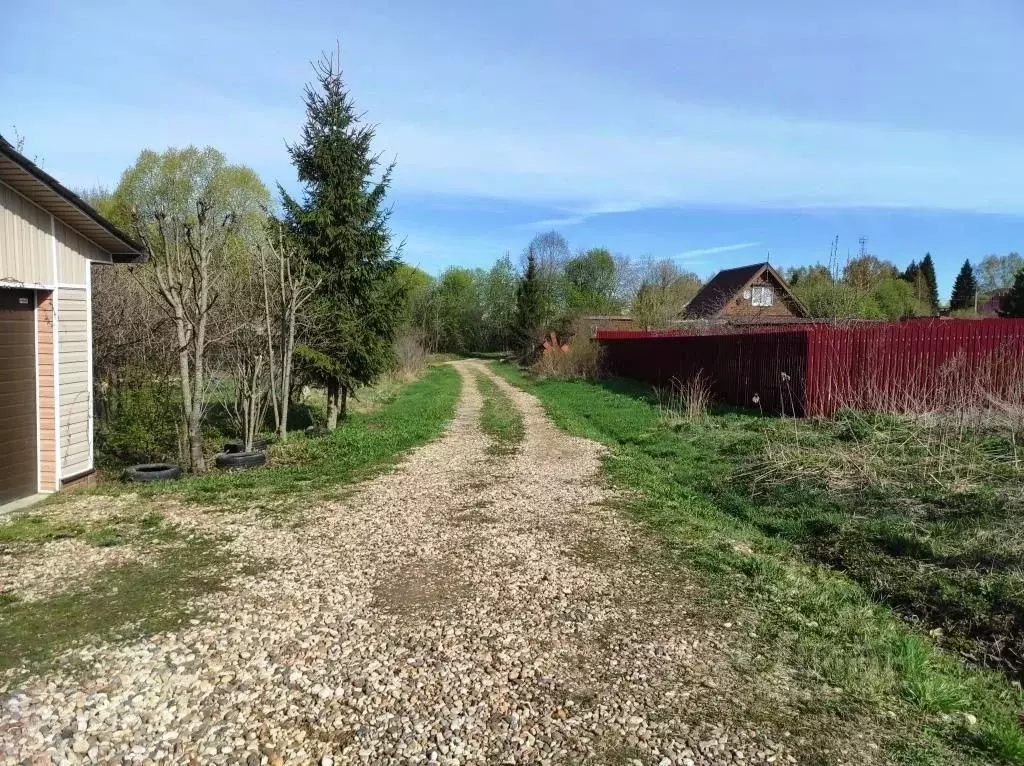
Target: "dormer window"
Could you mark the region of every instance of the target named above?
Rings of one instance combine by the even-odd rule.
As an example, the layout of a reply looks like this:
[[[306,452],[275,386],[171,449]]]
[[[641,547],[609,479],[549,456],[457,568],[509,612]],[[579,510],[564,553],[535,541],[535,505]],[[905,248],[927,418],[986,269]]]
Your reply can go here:
[[[771,307],[773,304],[773,292],[772,285],[756,285],[752,286],[751,295],[751,302],[754,307]]]

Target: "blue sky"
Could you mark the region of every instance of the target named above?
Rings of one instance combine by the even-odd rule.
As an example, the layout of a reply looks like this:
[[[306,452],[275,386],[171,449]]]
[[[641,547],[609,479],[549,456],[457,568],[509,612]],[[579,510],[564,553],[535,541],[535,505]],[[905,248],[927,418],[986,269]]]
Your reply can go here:
[[[41,156],[48,171],[73,187],[112,186],[141,149],[193,144],[217,146],[234,162],[250,165],[269,183],[294,184],[283,143],[296,138],[303,116],[301,88],[311,77],[310,59],[340,43],[346,78],[361,108],[378,124],[378,148],[398,162],[394,185],[394,230],[406,240],[406,259],[435,274],[447,265],[488,265],[506,250],[518,254],[534,233],[556,227],[576,248],[600,245],[637,257],[672,258],[701,274],[767,257],[781,267],[825,259],[835,234],[845,255],[863,234],[871,251],[900,265],[931,250],[945,296],[963,259],[1024,249],[1024,68],[1018,63],[1024,8],[1017,0],[869,0],[841,5],[811,0],[582,2],[578,0],[329,2],[135,2],[38,0],[5,10],[5,45],[0,51],[0,133],[25,135],[27,153]]]

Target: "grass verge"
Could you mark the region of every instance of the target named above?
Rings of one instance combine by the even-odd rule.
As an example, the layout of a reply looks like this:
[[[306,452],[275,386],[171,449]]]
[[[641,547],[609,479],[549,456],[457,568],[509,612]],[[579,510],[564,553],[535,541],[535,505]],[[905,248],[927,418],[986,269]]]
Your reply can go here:
[[[330,498],[344,485],[370,476],[397,462],[403,453],[436,437],[452,417],[459,392],[458,373],[448,365],[431,366],[421,378],[391,393],[389,399],[372,411],[354,413],[332,433],[323,437],[292,436],[286,445],[272,445],[268,453],[268,468],[240,471],[213,470],[204,476],[187,478],[176,482],[158,482],[147,485],[106,485],[95,491],[102,493],[138,492],[141,497],[177,497],[183,501],[226,509],[255,509],[275,513],[290,511],[310,502],[311,497]]]
[[[490,454],[498,456],[514,454],[525,436],[523,416],[510,397],[497,386],[491,378],[484,374],[477,373],[476,383],[483,399],[483,405],[481,413],[481,427],[493,441],[488,450]]]
[[[750,493],[749,456],[764,449],[764,430],[778,428],[781,421],[740,413],[714,413],[710,417],[672,423],[661,416],[657,404],[644,390],[626,383],[535,379],[508,365],[498,365],[495,371],[537,396],[560,428],[602,442],[611,449],[604,468],[613,485],[630,491],[630,510],[659,534],[671,552],[704,577],[708,587],[722,599],[735,599],[757,610],[760,648],[787,665],[808,691],[807,716],[828,715],[852,722],[867,718],[876,727],[892,761],[907,764],[1024,763],[1024,739],[1018,717],[1022,709],[1021,691],[998,672],[966,668],[960,659],[936,648],[930,636],[909,626],[850,577],[814,562],[798,544],[756,522],[752,515],[762,502]],[[805,504],[803,513],[817,512]],[[786,507],[794,515],[802,509]]]

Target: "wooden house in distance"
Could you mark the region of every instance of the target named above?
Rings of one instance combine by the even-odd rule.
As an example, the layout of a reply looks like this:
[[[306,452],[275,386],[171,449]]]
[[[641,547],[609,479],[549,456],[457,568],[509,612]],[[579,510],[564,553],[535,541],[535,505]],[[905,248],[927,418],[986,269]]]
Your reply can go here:
[[[789,285],[777,270],[768,263],[760,263],[719,271],[687,305],[682,318],[686,320],[742,320],[781,321],[808,318],[808,311],[793,294]]]

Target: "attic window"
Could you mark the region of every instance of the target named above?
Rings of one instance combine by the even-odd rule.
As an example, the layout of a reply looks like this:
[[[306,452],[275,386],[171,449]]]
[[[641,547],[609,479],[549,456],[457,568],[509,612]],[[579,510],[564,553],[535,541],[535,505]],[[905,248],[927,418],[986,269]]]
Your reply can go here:
[[[773,305],[773,290],[771,285],[752,285],[751,298],[752,305],[756,307],[769,307]]]

